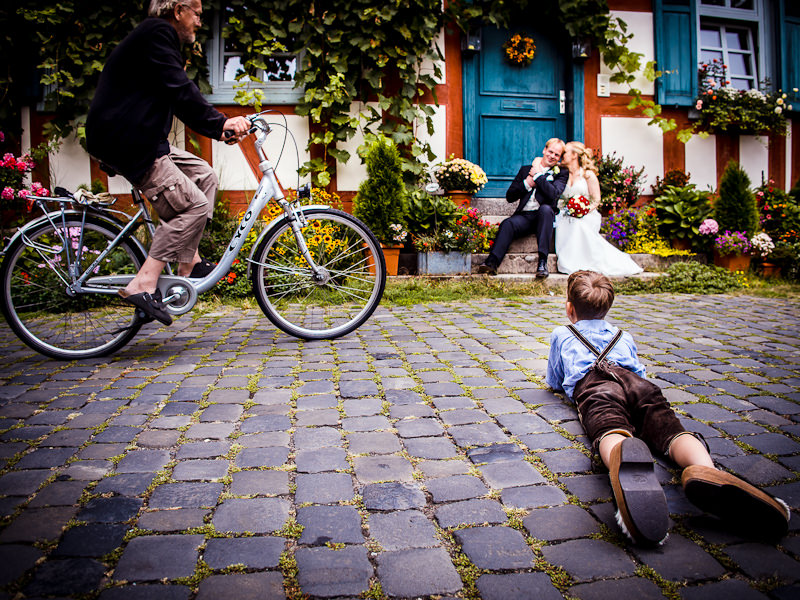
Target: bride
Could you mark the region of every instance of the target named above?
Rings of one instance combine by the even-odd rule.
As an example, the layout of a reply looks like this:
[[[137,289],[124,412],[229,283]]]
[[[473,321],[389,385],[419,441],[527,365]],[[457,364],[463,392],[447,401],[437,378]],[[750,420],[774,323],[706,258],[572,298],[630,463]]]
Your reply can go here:
[[[558,203],[560,211],[556,219],[556,234],[555,245],[558,261],[558,271],[567,274],[580,270],[590,270],[599,272],[607,276],[627,276],[642,272],[642,268],[635,263],[630,256],[611,245],[599,232],[601,224],[601,216],[597,209],[600,203],[600,187],[591,153],[581,142],[573,141],[566,144],[561,164],[569,170],[569,180]],[[584,217],[573,217],[568,215],[566,206],[569,199],[580,195],[590,200],[590,210]]]

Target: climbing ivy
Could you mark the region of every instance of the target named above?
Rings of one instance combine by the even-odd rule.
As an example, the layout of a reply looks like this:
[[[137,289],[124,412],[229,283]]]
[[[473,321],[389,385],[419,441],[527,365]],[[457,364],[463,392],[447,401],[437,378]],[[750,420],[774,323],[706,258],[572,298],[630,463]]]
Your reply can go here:
[[[300,63],[296,77],[297,86],[305,91],[296,109],[299,114],[309,116],[314,125],[309,144],[313,157],[303,168],[303,172],[315,174],[317,185],[327,185],[337,162],[346,162],[351,154],[340,146],[362,128],[368,145],[379,134],[389,136],[405,153],[404,169],[414,174],[422,169],[416,158],[424,154],[433,159],[430,147],[417,139],[414,128],[422,125],[432,134],[433,108],[422,100],[426,93],[435,99],[435,86],[441,75],[440,61],[443,57],[434,42],[444,23],[440,0],[339,0],[335,1],[283,0],[270,3],[268,13],[249,0],[231,0],[228,4],[229,24],[224,34],[233,48],[243,53],[244,77],[258,82],[258,70],[264,68],[264,53],[281,50],[300,54]],[[270,100],[259,92],[243,89],[239,101],[258,103]],[[355,104],[359,114],[352,112]]]

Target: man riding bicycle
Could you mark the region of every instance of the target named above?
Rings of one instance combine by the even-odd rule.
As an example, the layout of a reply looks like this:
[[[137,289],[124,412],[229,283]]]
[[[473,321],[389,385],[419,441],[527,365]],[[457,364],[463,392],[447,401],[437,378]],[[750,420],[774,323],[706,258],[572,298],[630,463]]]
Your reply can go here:
[[[113,50],[102,72],[86,123],[87,148],[90,154],[112,170],[122,174],[147,197],[160,219],[147,259],[132,281],[119,293],[125,300],[167,326],[173,322],[155,286],[166,263],[177,262],[179,276],[198,278],[208,275],[215,266],[198,254],[199,242],[206,223],[212,217],[218,179],[210,165],[199,157],[170,145],[167,139],[175,116],[192,129],[212,139],[238,141],[245,137],[251,124],[245,117],[227,118],[207,102],[197,87],[185,74],[181,45],[194,43],[196,31],[201,26],[202,0],[151,0],[147,18]],[[230,139],[223,137],[227,131],[234,133]]]

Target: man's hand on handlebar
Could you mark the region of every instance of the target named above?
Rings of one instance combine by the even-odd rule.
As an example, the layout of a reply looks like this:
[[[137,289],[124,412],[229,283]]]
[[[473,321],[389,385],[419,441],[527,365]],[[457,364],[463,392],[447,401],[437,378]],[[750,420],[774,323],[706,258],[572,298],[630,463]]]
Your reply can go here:
[[[221,140],[229,144],[237,143],[247,136],[251,125],[250,121],[246,118],[242,116],[237,116],[226,120],[223,127],[223,132]]]

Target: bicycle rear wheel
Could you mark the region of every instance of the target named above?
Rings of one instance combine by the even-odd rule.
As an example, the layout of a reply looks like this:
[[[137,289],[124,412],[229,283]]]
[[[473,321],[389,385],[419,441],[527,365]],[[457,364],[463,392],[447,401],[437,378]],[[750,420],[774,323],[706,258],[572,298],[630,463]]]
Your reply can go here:
[[[262,310],[274,325],[288,334],[304,339],[332,339],[352,332],[370,317],[380,302],[386,282],[385,262],[379,243],[372,233],[361,221],[342,211],[331,209],[309,209],[304,212],[308,224],[301,230],[314,261],[323,271],[317,278],[300,252],[289,222],[284,218],[267,232],[253,254],[251,276],[256,298]]]
[[[14,333],[31,348],[50,357],[67,360],[96,357],[110,353],[125,345],[138,331],[142,323],[135,315],[135,309],[116,294],[80,293],[68,294],[67,284],[73,280],[67,269],[67,251],[74,264],[81,233],[81,218],[72,217],[66,219],[65,224],[45,222],[27,231],[10,246],[0,269],[0,307]],[[78,268],[81,273],[90,266],[120,231],[113,223],[88,216],[83,229],[82,259]],[[139,245],[129,240],[123,240],[93,271],[92,276],[135,274],[146,258]]]

